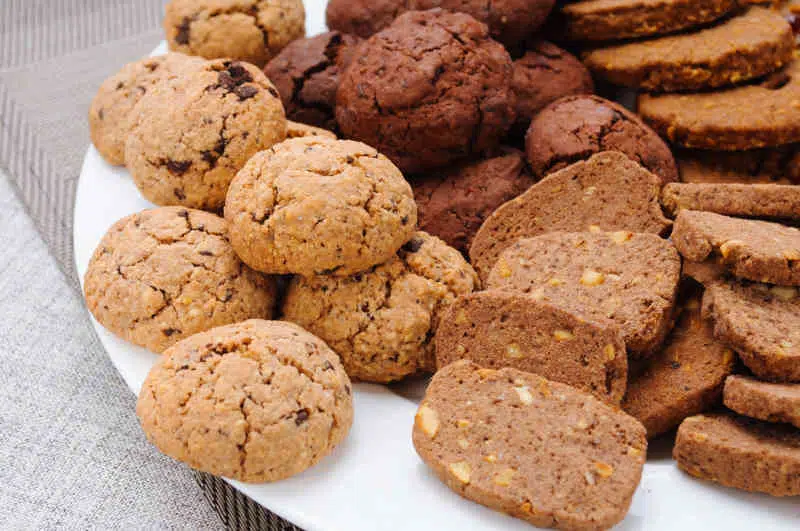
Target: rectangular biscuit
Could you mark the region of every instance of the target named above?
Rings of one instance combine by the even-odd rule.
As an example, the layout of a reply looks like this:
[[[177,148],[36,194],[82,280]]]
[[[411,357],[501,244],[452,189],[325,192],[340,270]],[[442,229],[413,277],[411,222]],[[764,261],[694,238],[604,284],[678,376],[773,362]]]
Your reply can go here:
[[[760,218],[777,218],[796,219],[800,218],[800,186],[771,184],[721,184],[699,183],[668,183],[662,191],[661,203],[670,215],[675,216],[681,210],[707,211],[725,215]]]

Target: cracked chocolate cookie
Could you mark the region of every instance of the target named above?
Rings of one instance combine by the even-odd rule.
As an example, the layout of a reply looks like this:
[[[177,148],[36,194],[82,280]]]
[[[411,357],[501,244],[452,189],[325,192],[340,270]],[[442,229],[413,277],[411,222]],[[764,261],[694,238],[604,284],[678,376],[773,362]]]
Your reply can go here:
[[[252,155],[285,139],[287,126],[283,108],[277,91],[260,70],[248,63],[213,59],[171,83],[158,85],[141,100],[133,127],[126,143],[125,158],[134,181],[144,197],[158,205],[177,205],[214,211],[222,208],[230,181]]]
[[[800,184],[800,144],[790,144],[780,147],[741,151],[719,152],[681,149],[676,152],[676,158],[681,176],[681,181],[688,183],[698,183],[721,184],[729,183],[752,184]]]
[[[188,336],[211,328],[252,318],[271,318],[276,300],[276,291],[273,279],[251,270],[238,258],[230,244],[224,220],[214,214],[177,207],[165,207],[141,212],[121,219],[110,228],[93,254],[84,279],[84,290],[87,307],[100,324],[123,339],[158,353]]]
[[[766,147],[773,147],[800,142],[800,72],[800,60],[795,60],[785,68],[756,83],[718,91],[685,94],[641,95],[638,101],[638,112],[652,127],[673,143],[686,147],[715,150],[749,150]],[[790,174],[796,177],[800,167],[795,156]]]
[[[536,41],[522,57],[514,61],[512,86],[517,100],[516,108],[517,120],[514,129],[524,135],[533,117],[549,104],[564,96],[594,93],[594,85],[591,75],[583,64],[574,56],[547,41]]]
[[[441,369],[433,378],[416,414],[412,438],[417,453],[443,483],[463,497],[541,527],[549,527],[573,531],[590,531],[611,528],[625,517],[640,480],[648,449],[644,428],[634,419],[620,410],[568,385],[549,381],[536,375],[508,368],[499,371],[482,368],[472,362],[460,361]]]
[[[137,404],[137,414],[146,437],[163,453],[204,472],[252,483],[277,481],[297,474],[316,464],[346,438],[353,420],[353,411],[350,382],[337,356],[323,341],[291,323],[259,320],[250,320],[197,334],[171,347],[153,367],[142,385]]]
[[[511,57],[501,45],[489,38],[487,27],[468,15],[435,10],[420,12],[409,12],[399,17],[394,23],[359,46],[352,63],[342,76],[337,96],[336,118],[344,135],[374,146],[397,164],[405,172],[423,172],[497,146],[515,119]]]
[[[230,58],[249,62],[262,67],[292,41],[305,36],[305,13],[302,0],[172,0],[167,5],[163,24],[170,50],[210,58]]]
[[[488,277],[485,288],[521,292],[541,301],[557,305],[566,310],[590,320],[610,320],[618,325],[629,353],[634,357],[646,357],[654,354],[663,342],[669,330],[680,276],[681,261],[677,252],[670,242],[652,234],[637,234],[625,231],[601,234],[556,232],[518,241],[502,253]]]
[[[285,319],[299,324],[323,339],[339,354],[350,377],[371,382],[390,382],[418,372],[435,370],[433,338],[445,309],[459,296],[471,293],[479,285],[474,271],[459,253],[440,240],[423,232],[418,232],[390,260],[365,272],[348,277],[339,278],[328,275],[306,278],[294,277],[284,301],[283,314]]]
[[[760,381],[748,376],[738,375],[733,375],[726,378],[724,390],[724,405],[737,413],[750,417],[771,422],[792,424],[800,429],[800,384],[782,384]]]
[[[419,228],[439,238],[466,255],[475,234],[485,219],[498,207],[528,189],[534,182],[527,169],[523,154],[513,148],[501,148],[487,159],[464,163],[441,173],[433,172],[411,181],[419,211]]]
[[[321,136],[288,140],[254,156],[232,182],[225,206],[225,216],[231,229],[231,243],[243,261],[257,270],[274,274],[325,275],[347,276],[388,260],[414,233],[417,220],[417,209],[410,186],[392,163],[374,149],[360,142],[326,139]]]
[[[488,25],[491,37],[509,47],[514,48],[536,32],[546,20],[554,4],[554,0],[329,0],[326,15],[328,28],[367,38],[389,26],[396,18],[407,11],[440,8],[450,11],[466,13]]]
[[[626,230],[644,233],[664,234],[672,224],[664,217],[659,204],[659,178],[622,154],[615,152],[602,152],[584,161],[578,162],[547,176],[516,198],[500,206],[482,225],[475,236],[470,251],[471,263],[481,277],[485,279],[500,254],[517,240],[556,231],[603,231]]]
[[[526,153],[535,176],[541,177],[601,151],[619,151],[661,178],[663,183],[678,181],[677,166],[670,150],[664,141],[637,116],[616,103],[590,94],[564,97],[552,103],[538,114],[531,123],[526,136]]]
[[[169,53],[164,55],[144,59],[127,64],[117,73],[105,80],[94,97],[89,110],[89,129],[92,142],[102,157],[111,165],[121,165],[125,163],[124,149],[126,140],[131,128],[130,122],[136,104],[156,85],[179,76],[185,71],[201,64],[201,59],[178,53]]]
[[[738,7],[736,0],[588,0],[567,3],[560,9],[564,19],[565,37],[572,40],[587,41],[608,41],[666,34],[697,27],[715,21]]]
[[[351,62],[355,46],[361,41],[357,37],[337,32],[328,32],[316,36],[297,40],[291,43],[266,65],[264,72],[277,88],[289,119],[331,130],[336,130],[336,120],[334,111],[339,80],[342,73]]]
[[[741,15],[726,19],[714,26],[692,33],[667,36],[655,39],[621,44],[593,50],[584,54],[584,63],[595,74],[614,84],[657,92],[689,91],[720,87],[760,77],[779,69],[791,61],[794,47],[794,37],[791,27],[780,14],[769,9],[753,7]]]

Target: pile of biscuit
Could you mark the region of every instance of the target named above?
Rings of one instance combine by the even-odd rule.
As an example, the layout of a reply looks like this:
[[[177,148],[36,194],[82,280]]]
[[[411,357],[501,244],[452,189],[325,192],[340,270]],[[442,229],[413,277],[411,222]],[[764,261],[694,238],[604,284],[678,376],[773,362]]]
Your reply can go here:
[[[161,451],[202,471],[251,482],[279,480],[304,471],[344,441],[353,419],[351,379],[384,384],[434,372],[414,421],[413,442],[422,459],[454,492],[539,526],[573,529],[609,528],[624,518],[641,477],[649,440],[679,427],[674,455],[679,466],[694,476],[777,496],[800,495],[800,229],[800,153],[800,106],[792,26],[779,10],[730,2],[638,2],[587,0],[554,6],[552,0],[502,2],[487,10],[484,2],[330,1],[327,33],[305,38],[300,0],[242,1],[225,10],[212,0],[172,0],[164,23],[171,53],[129,64],[101,86],[89,113],[92,141],[106,162],[125,165],[143,197],[159,206],[121,219],[103,236],[86,273],[84,285],[88,309],[111,333],[162,355],[142,386],[137,409],[145,434]],[[637,114],[597,94],[590,70],[599,80],[641,90]],[[581,56],[581,60],[540,35],[551,35]]]

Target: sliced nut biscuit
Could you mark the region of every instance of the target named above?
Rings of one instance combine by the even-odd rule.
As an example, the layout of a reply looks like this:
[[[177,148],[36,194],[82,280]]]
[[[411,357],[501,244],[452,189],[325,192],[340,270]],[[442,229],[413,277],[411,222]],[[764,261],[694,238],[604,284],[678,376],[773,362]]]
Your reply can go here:
[[[542,177],[602,151],[616,151],[622,153],[658,176],[663,183],[678,181],[678,172],[674,158],[667,144],[635,114],[615,103],[597,96],[590,95],[564,96],[549,105],[536,116],[531,123],[526,136],[526,153],[535,177]]]
[[[758,83],[712,92],[659,95],[641,95],[638,100],[638,113],[660,134],[674,143],[685,147],[718,150],[749,150],[759,148],[780,146],[800,142],[800,107],[797,103],[800,98],[800,60],[794,60],[791,64]],[[796,176],[798,171],[795,165],[792,173]]]
[[[275,280],[252,270],[242,263],[230,245],[228,231],[222,218],[209,213],[177,207],[166,207],[141,212],[121,219],[108,230],[92,256],[84,280],[84,290],[87,307],[100,324],[123,339],[158,353],[188,336],[218,326],[253,318],[271,318],[276,300]]]
[[[564,20],[565,37],[572,40],[591,41],[607,41],[667,34],[696,27],[717,20],[739,6],[735,0],[588,0],[564,4],[561,10]]]
[[[791,27],[779,13],[760,7],[753,7],[743,14],[727,19],[712,27],[692,33],[667,36],[649,40],[621,44],[593,50],[585,54],[584,63],[595,74],[614,84],[651,91],[666,92],[715,88],[763,76],[777,70],[791,61],[794,47],[794,39]]]
[[[374,382],[390,382],[418,372],[435,370],[433,338],[445,310],[457,297],[473,292],[478,286],[477,276],[458,251],[449,247],[442,241],[423,232],[417,232],[412,239],[399,250],[396,256],[385,263],[350,277],[316,276],[307,278],[295,277],[291,283],[283,305],[284,319],[297,323],[323,339],[339,354],[348,373],[352,378]]]
[[[500,254],[517,240],[556,231],[605,231],[626,230],[643,233],[663,234],[670,228],[670,221],[664,216],[658,201],[660,183],[657,177],[622,154],[615,152],[602,152],[584,161],[578,162],[546,177],[519,196],[498,208],[483,224],[475,236],[470,251],[471,262],[484,280]]]
[[[132,129],[125,146],[125,160],[134,182],[144,197],[155,204],[163,206],[177,205],[214,211],[222,208],[229,183],[252,155],[286,139],[286,119],[278,93],[263,73],[256,67],[247,63],[227,60],[214,60],[206,62],[172,82],[154,87],[137,105]]]
[[[336,134],[331,131],[317,127],[293,121],[287,121],[287,138],[317,137],[321,137],[331,139],[337,139]]]
[[[439,238],[466,255],[477,231],[485,219],[497,208],[525,191],[535,182],[528,170],[522,152],[511,148],[502,148],[489,154],[486,158],[461,164],[441,172],[434,172],[415,178],[411,182],[418,207],[419,228]]]
[[[682,276],[690,278],[703,285],[729,277],[730,273],[724,265],[713,259],[710,259],[703,262],[693,262],[686,260],[683,261]]]
[[[732,347],[752,372],[761,379],[786,382],[800,382],[800,295],[797,288],[759,284],[748,285],[720,282],[707,285],[703,300],[703,315],[714,322],[714,336]]]
[[[519,291],[540,300],[557,305],[586,319],[594,320],[609,319],[619,326],[629,352],[638,357],[648,356],[660,347],[669,329],[680,275],[680,257],[670,242],[650,234],[637,234],[623,231],[612,233],[552,233],[534,238],[519,240],[502,254],[488,276],[487,288]]]
[[[718,152],[682,149],[675,153],[682,181],[688,183],[724,184],[729,183],[752,184],[800,184],[800,144],[792,144],[784,146],[743,151]]]
[[[105,80],[92,101],[89,113],[89,130],[92,142],[100,154],[111,165],[122,165],[125,161],[124,153],[126,140],[131,128],[131,120],[135,106],[153,86],[179,76],[184,71],[202,63],[201,59],[178,53],[170,53],[163,55],[144,59],[127,64],[117,73]]]
[[[541,375],[550,380],[568,384],[592,394],[601,400],[618,405],[624,395],[627,383],[627,359],[624,341],[615,325],[608,321],[588,321],[548,303],[533,300],[521,294],[490,290],[461,297],[452,304],[443,318],[435,339],[437,367],[442,367],[461,359],[469,359],[484,367],[495,369],[509,367]]]
[[[734,276],[761,282],[783,285],[800,285],[800,229],[766,221],[735,218],[709,212],[681,210],[676,219],[671,239],[683,257],[690,261],[699,262],[714,258],[728,268]]]
[[[745,416],[770,422],[789,423],[800,428],[800,384],[783,384],[759,381],[749,376],[733,375],[726,378],[724,390],[724,402],[725,406],[738,413]]]
[[[677,426],[687,417],[698,414],[719,404],[725,379],[733,371],[736,357],[732,350],[714,338],[712,324],[701,317],[701,306],[699,297],[691,297],[682,307],[681,314],[663,349],[650,360],[643,372],[630,379],[622,408],[645,426],[649,439],[658,436]]]
[[[363,271],[390,258],[413,235],[418,217],[411,188],[397,168],[385,157],[372,148],[359,142],[329,139],[319,136],[291,139],[254,155],[231,183],[225,206],[225,217],[231,228],[231,241],[243,261],[255,269],[268,273],[305,275],[328,274],[344,276]]]
[[[216,328],[193,336],[171,347],[150,371],[142,386],[137,405],[137,414],[147,438],[164,453],[201,471],[246,482],[278,481],[297,474],[314,465],[345,439],[352,423],[353,411],[350,382],[337,356],[324,342],[292,323],[257,320]]]
[[[673,217],[681,210],[704,211],[733,216],[764,218],[777,218],[796,219],[800,218],[800,186],[769,184],[720,184],[688,183],[670,183],[662,190],[662,204]]]
[[[728,414],[700,415],[686,419],[679,428],[673,455],[679,467],[694,477],[718,483],[722,485],[752,492],[760,492],[775,496],[800,496],[800,431],[790,426],[777,425]]]
[[[581,531],[611,528],[625,517],[640,479],[647,449],[644,427],[634,419],[618,409],[568,385],[549,381],[537,375],[507,368],[498,371],[482,368],[472,362],[458,361],[436,372],[418,409],[412,434],[415,450],[441,481],[458,494],[468,499],[526,521],[536,526]]]

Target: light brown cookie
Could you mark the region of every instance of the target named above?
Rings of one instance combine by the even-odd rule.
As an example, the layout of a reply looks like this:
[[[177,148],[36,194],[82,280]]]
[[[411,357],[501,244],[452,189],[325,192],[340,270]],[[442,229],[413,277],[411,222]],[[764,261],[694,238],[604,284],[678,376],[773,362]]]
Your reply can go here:
[[[350,382],[337,356],[324,342],[294,324],[274,321],[250,320],[241,323],[220,327],[192,336],[171,347],[150,371],[142,386],[137,405],[137,414],[147,438],[162,452],[196,469],[216,475],[253,483],[275,481],[291,477],[314,465],[345,439],[352,423],[353,413]]]
[[[135,106],[154,86],[177,77],[185,71],[202,63],[201,59],[177,53],[170,53],[163,55],[144,59],[127,64],[118,72],[104,81],[93,99],[89,111],[89,131],[92,142],[102,157],[111,165],[121,165],[125,163],[124,149],[126,140],[131,128],[130,120]]]
[[[613,233],[552,233],[528,239],[519,240],[501,255],[488,277],[486,288],[523,292],[536,299],[557,305],[586,319],[609,319],[618,325],[630,354],[640,358],[652,354],[660,347],[669,329],[680,275],[680,258],[671,243],[651,234],[637,234],[622,231]]]
[[[517,240],[555,231],[602,231],[627,230],[645,233],[664,234],[671,224],[664,216],[658,201],[660,185],[659,178],[622,154],[615,152],[602,152],[584,161],[578,162],[548,176],[519,196],[498,208],[483,224],[475,236],[469,253],[473,265],[484,280],[500,254]]]
[[[797,288],[759,284],[746,285],[732,282],[715,282],[707,285],[703,300],[703,316],[713,321],[715,337],[732,347],[751,371],[761,379],[782,382],[800,382],[800,295]]]
[[[760,381],[747,376],[733,375],[726,378],[724,390],[724,402],[725,406],[738,413],[749,417],[771,422],[789,423],[800,429],[800,384],[782,384]]]
[[[667,340],[664,349],[648,361],[645,370],[630,379],[622,408],[645,426],[649,439],[658,436],[677,426],[687,417],[701,413],[720,403],[725,378],[733,372],[736,357],[732,350],[714,338],[712,324],[701,317],[700,296],[694,296],[683,304],[680,318]]]
[[[309,137],[288,140],[254,156],[232,182],[225,206],[225,217],[231,228],[231,241],[237,252],[248,265],[262,272],[311,276],[317,274],[351,275],[388,260],[414,233],[417,220],[417,211],[411,188],[397,168],[385,157],[369,146],[358,142]]]
[[[132,130],[126,141],[125,158],[134,181],[144,197],[158,205],[178,205],[215,211],[222,208],[230,181],[252,155],[285,139],[287,126],[282,105],[276,90],[260,70],[247,63],[224,60],[213,60],[205,63],[174,82],[157,86],[141,100]]]
[[[423,232],[417,232],[411,240],[399,250],[396,257],[363,273],[349,277],[319,276],[307,278],[294,277],[284,301],[283,314],[285,319],[299,324],[322,338],[339,354],[348,373],[353,378],[366,381],[385,382],[393,381],[418,372],[435,370],[433,338],[445,309],[459,296],[471,293],[479,285],[475,273],[459,253],[440,240]]]
[[[688,91],[719,87],[760,77],[779,69],[792,60],[794,39],[791,27],[780,14],[766,8],[752,7],[743,14],[726,19],[715,25],[700,31],[614,45],[589,51],[584,55],[584,63],[595,74],[614,84],[658,92]]]
[[[676,151],[676,157],[682,181],[688,183],[724,184],[728,183],[751,184],[800,184],[800,144],[792,144],[775,148],[758,149],[745,151],[721,152],[682,149]]]
[[[240,261],[230,244],[224,220],[213,214],[179,207],[165,207],[141,212],[121,219],[111,227],[95,250],[84,277],[84,289],[87,307],[101,324],[115,334],[133,343],[159,353],[184,338],[213,327],[253,318],[271,318],[276,300],[274,280],[251,270]]]
[[[302,0],[171,0],[167,5],[163,24],[169,48],[174,51],[210,58],[230,58],[249,62],[262,67],[291,41],[305,36],[305,12]]]
[[[690,261],[698,262],[713,259],[726,266],[734,276],[755,281],[784,285],[800,285],[800,229],[770,222],[735,218],[708,212],[681,210],[676,219],[671,239],[683,257]]]
[[[318,137],[322,137],[330,139],[335,139],[337,138],[336,134],[328,130],[313,126],[289,120],[287,123],[287,138]]]
[[[551,304],[533,300],[525,295],[495,290],[488,290],[461,297],[452,304],[442,319],[435,338],[437,366],[441,368],[457,360],[468,359],[486,368],[497,369],[508,367],[540,375],[550,380],[567,384],[590,393],[603,401],[619,405],[627,385],[627,359],[625,345],[615,324],[608,321],[588,321]]]
[[[769,184],[728,184],[688,183],[669,183],[662,191],[662,204],[673,217],[681,210],[689,210],[704,211],[733,216],[763,218],[773,218],[796,219],[800,218],[800,186]]]
[[[679,428],[673,455],[679,467],[694,477],[718,483],[722,485],[752,492],[761,492],[776,496],[800,496],[800,431],[791,427],[771,424],[723,413],[710,415],[700,415],[686,419]]]
[[[471,362],[460,361],[443,368],[434,376],[415,417],[413,440],[416,451],[441,481],[458,494],[468,499],[526,521],[536,526],[579,531],[611,528],[625,517],[640,479],[647,449],[644,427],[633,418],[585,393],[567,385],[549,381],[539,376],[509,368],[499,370],[483,369]]]

